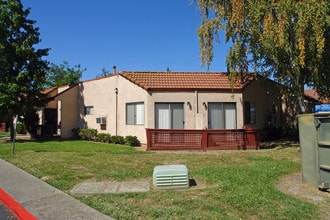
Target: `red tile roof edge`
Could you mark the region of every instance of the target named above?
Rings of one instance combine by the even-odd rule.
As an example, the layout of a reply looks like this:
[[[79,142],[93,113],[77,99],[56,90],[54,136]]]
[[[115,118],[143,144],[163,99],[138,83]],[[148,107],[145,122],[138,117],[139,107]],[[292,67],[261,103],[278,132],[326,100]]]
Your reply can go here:
[[[309,90],[304,90],[304,94],[305,96],[313,99],[322,103],[323,104],[330,104],[330,100],[325,98],[320,98],[320,97],[316,90],[314,89],[307,89]]]
[[[252,74],[250,74],[245,78],[244,82],[238,84],[230,81],[228,73],[224,72],[166,72],[146,71],[119,71],[119,75],[142,88],[146,90],[174,90],[172,89],[181,90],[201,89],[210,90],[242,90],[254,79]],[[217,85],[214,88],[214,84],[210,86],[210,85],[206,86],[207,82],[203,86],[197,85],[200,81],[195,81],[195,86],[187,85],[179,85],[172,86],[167,84],[162,86],[159,85],[151,86],[147,84],[153,84],[149,82],[140,82],[139,79],[130,76],[129,74],[158,74],[157,78],[161,74],[170,74],[179,76],[185,74],[193,76],[195,74],[201,75],[202,74],[206,76],[209,74],[209,76],[220,75],[226,77],[222,80],[226,81],[219,81],[220,84],[225,83],[224,87]]]

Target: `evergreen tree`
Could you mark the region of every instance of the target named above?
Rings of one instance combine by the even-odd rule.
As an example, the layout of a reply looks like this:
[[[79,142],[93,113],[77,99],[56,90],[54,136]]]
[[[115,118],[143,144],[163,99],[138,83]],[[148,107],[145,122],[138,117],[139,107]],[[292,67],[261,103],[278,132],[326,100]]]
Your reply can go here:
[[[0,111],[1,117],[10,123],[12,129],[12,120],[16,115],[23,116],[22,119],[28,131],[33,135],[36,131],[36,126],[30,126],[36,124],[38,120],[36,116],[36,112],[38,108],[44,106],[46,99],[45,95],[41,93],[45,79],[45,75],[47,68],[47,62],[41,58],[48,55],[49,49],[36,49],[34,46],[40,42],[39,33],[39,29],[34,27],[35,22],[27,18],[30,12],[30,9],[24,9],[20,0],[0,0]]]

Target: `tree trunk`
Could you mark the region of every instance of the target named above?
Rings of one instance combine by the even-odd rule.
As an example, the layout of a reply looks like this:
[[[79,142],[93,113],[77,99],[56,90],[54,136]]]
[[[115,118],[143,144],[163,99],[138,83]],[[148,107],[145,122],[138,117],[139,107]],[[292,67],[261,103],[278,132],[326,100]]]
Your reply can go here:
[[[297,102],[298,108],[299,111],[297,112],[300,114],[305,114],[306,112],[306,106],[304,102],[304,96],[303,94],[299,94],[297,98],[298,98],[298,104]]]
[[[10,142],[13,142],[14,140],[15,132],[16,132],[14,128],[13,120],[11,120],[13,119],[9,120],[9,126],[8,126],[10,130]]]

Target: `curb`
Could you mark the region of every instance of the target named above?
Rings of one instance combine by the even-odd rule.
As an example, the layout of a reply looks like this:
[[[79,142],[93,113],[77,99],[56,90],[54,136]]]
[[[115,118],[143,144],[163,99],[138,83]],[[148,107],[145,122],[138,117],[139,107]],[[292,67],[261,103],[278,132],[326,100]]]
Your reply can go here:
[[[2,189],[0,187],[0,201],[2,201],[7,208],[20,220],[38,220],[32,214],[25,209],[8,194]]]

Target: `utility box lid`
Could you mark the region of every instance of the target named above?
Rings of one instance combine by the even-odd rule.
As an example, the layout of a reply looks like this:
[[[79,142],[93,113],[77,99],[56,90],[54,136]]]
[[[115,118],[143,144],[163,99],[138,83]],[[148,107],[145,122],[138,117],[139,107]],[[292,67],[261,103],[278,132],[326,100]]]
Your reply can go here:
[[[188,188],[189,186],[189,180],[188,169],[186,165],[180,164],[176,165],[165,165],[157,166],[154,168],[153,175],[153,183],[155,188],[162,189],[169,189],[184,188]]]

